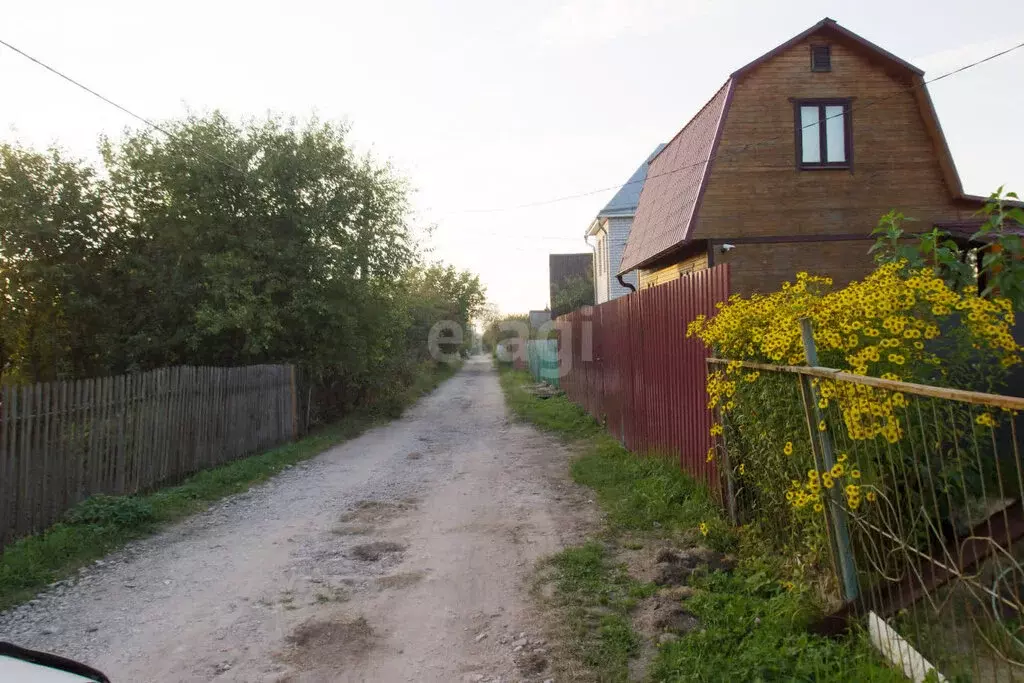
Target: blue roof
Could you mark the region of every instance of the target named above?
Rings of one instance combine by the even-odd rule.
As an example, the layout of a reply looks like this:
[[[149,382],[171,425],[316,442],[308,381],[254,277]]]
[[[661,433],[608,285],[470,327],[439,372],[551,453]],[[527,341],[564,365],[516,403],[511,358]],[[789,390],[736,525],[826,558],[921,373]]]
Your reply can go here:
[[[667,145],[663,143],[658,145],[645,161],[632,175],[598,214],[598,218],[614,216],[633,215],[637,208],[642,188],[647,175],[649,162]]]

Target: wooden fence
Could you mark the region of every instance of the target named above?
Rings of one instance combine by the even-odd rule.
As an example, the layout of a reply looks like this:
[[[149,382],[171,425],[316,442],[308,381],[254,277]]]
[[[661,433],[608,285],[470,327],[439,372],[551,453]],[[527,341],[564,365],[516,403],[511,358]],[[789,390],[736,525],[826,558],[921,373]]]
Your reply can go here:
[[[130,494],[182,479],[190,473],[264,450],[293,439],[297,434],[294,368],[286,365],[265,365],[232,368],[178,367],[113,377],[0,387],[0,547],[11,540],[43,529],[59,520],[66,511],[92,494]]]

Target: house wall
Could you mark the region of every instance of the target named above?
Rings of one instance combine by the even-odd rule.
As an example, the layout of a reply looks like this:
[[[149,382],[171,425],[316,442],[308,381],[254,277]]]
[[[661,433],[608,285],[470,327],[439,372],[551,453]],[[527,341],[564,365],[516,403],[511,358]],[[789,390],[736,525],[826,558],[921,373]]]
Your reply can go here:
[[[615,276],[618,271],[633,221],[633,216],[626,217],[611,217],[606,220],[608,235],[608,249],[610,269],[606,280],[609,290],[610,298],[614,299],[630,293],[629,289],[620,285]],[[638,283],[636,270],[631,272],[622,277],[636,288]]]
[[[609,282],[608,235],[603,228],[594,235],[593,257],[594,261],[593,267],[595,294],[595,303],[600,304],[609,300]]]
[[[959,208],[942,176],[939,158],[905,74],[897,75],[832,37],[814,36],[760,65],[736,83],[718,149],[691,234],[691,239],[714,238],[725,241],[742,237],[869,233],[883,214],[894,208],[927,224],[932,221],[955,220],[968,216],[971,211]],[[820,244],[741,245],[727,258],[737,265],[731,270],[733,282],[761,283],[764,289],[802,269],[844,279],[858,277],[872,267],[865,244],[846,241]],[[853,165],[849,170],[797,170],[793,98],[852,98]],[[810,72],[809,44],[823,42],[832,45],[832,72]]]
[[[796,273],[803,271],[831,276],[835,285],[842,286],[867,275],[873,268],[873,261],[866,253],[873,242],[869,240],[843,240],[788,243],[740,243],[726,253],[716,251],[714,257],[715,265],[730,263],[730,276],[731,292],[746,296],[758,292],[777,291],[785,281],[794,281]]]
[[[680,261],[661,266],[656,266],[650,269],[640,269],[640,287],[645,288],[665,283],[677,279],[682,275],[692,272],[708,268],[708,260],[707,253],[703,252],[684,258]]]

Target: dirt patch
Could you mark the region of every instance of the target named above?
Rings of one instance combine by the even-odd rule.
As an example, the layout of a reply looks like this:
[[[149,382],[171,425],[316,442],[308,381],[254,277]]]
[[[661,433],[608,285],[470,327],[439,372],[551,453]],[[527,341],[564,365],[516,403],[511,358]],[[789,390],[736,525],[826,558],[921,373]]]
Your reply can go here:
[[[414,451],[407,454],[407,459],[412,460],[417,460],[423,457],[422,452]]]
[[[657,653],[657,646],[678,638],[681,635],[697,629],[701,624],[696,616],[685,610],[680,601],[681,592],[686,591],[685,598],[692,594],[692,589],[684,586],[663,590],[640,604],[632,614],[633,629],[642,636],[641,646],[637,655],[629,664],[630,681],[646,680],[647,672]]]
[[[696,616],[687,611],[678,600],[673,599],[670,595],[660,593],[644,601],[636,610],[633,615],[633,623],[637,631],[648,637],[657,638],[661,633],[669,632],[679,634],[685,634],[699,627],[700,623]]]
[[[359,545],[353,547],[350,552],[350,556],[356,559],[367,562],[376,562],[388,555],[400,552],[404,550],[406,546],[399,543],[388,541],[377,541]]]
[[[387,576],[381,577],[376,580],[377,586],[382,589],[402,589],[413,585],[421,581],[424,577],[425,573],[421,571],[413,571],[394,574]]]
[[[371,533],[376,530],[376,526],[365,524],[343,524],[332,529],[332,533],[339,535],[366,535]]]
[[[351,596],[350,592],[346,588],[340,587],[326,587],[316,591],[314,597],[315,603],[345,602],[349,600]]]
[[[310,620],[297,627],[286,639],[291,648],[280,657],[285,661],[304,670],[322,670],[339,671],[347,663],[366,657],[374,645],[377,636],[364,617],[360,616],[350,620]]]
[[[415,507],[415,501],[409,500],[398,502],[371,500],[362,500],[357,503],[353,509],[345,513],[338,520],[343,523],[370,525],[383,524],[408,511]]]
[[[652,580],[659,585],[672,586],[686,585],[691,575],[697,571],[708,572],[722,571],[729,572],[735,567],[735,559],[720,553],[704,547],[695,547],[682,550],[671,548],[661,548],[655,556],[654,572]]]
[[[520,673],[526,676],[535,676],[544,672],[548,665],[546,657],[541,653],[534,651],[522,655],[516,658],[516,665]]]

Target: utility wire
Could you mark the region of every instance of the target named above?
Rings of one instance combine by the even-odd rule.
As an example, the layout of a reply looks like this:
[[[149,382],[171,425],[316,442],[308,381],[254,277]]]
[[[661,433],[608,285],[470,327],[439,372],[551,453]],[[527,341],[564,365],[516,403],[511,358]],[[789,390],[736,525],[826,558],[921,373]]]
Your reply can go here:
[[[178,142],[188,146],[195,152],[204,156],[211,160],[222,164],[244,175],[245,171],[228,161],[198,148],[174,133],[146,118],[132,111],[62,72],[27,53],[6,41],[0,39],[0,44],[88,93],[157,131]]]
[[[759,142],[751,143],[731,152],[723,151],[700,160],[658,174],[648,175],[645,179],[607,186],[582,192],[524,204],[486,209],[468,209],[458,213],[498,213],[553,204],[594,195],[675,173],[708,163],[720,157],[740,153],[789,136],[779,135]],[[174,133],[105,96],[55,68],[45,63],[4,40],[0,39],[0,44],[137,120],[172,139],[186,145],[199,154],[243,174],[245,171],[228,161],[198,148]],[[1024,41],[1011,47],[928,80],[913,84],[907,89],[908,93],[919,87],[942,80],[1003,56],[1024,47]],[[894,94],[851,107],[843,112],[826,118],[837,118],[855,110],[861,110],[892,98],[903,92]],[[820,125],[819,121],[801,127],[800,129]],[[540,237],[544,239],[563,241],[563,238]]]
[[[651,179],[673,174],[708,163],[720,157],[741,153],[768,143],[791,137],[787,133],[760,141],[748,144],[736,150],[719,152],[704,159],[666,171],[648,176],[642,179],[550,199],[504,207],[477,209],[468,209],[458,213],[498,213],[558,203],[618,189],[633,184],[641,184]],[[1024,41],[1011,47],[933,78],[916,83],[907,88],[905,92],[911,92],[916,89],[947,78],[1010,53],[1024,47]],[[867,101],[863,104],[849,107],[841,113],[826,117],[825,121],[843,116],[854,111],[859,111],[906,93],[901,91],[884,97]],[[820,120],[800,127],[799,130],[821,124]]]

